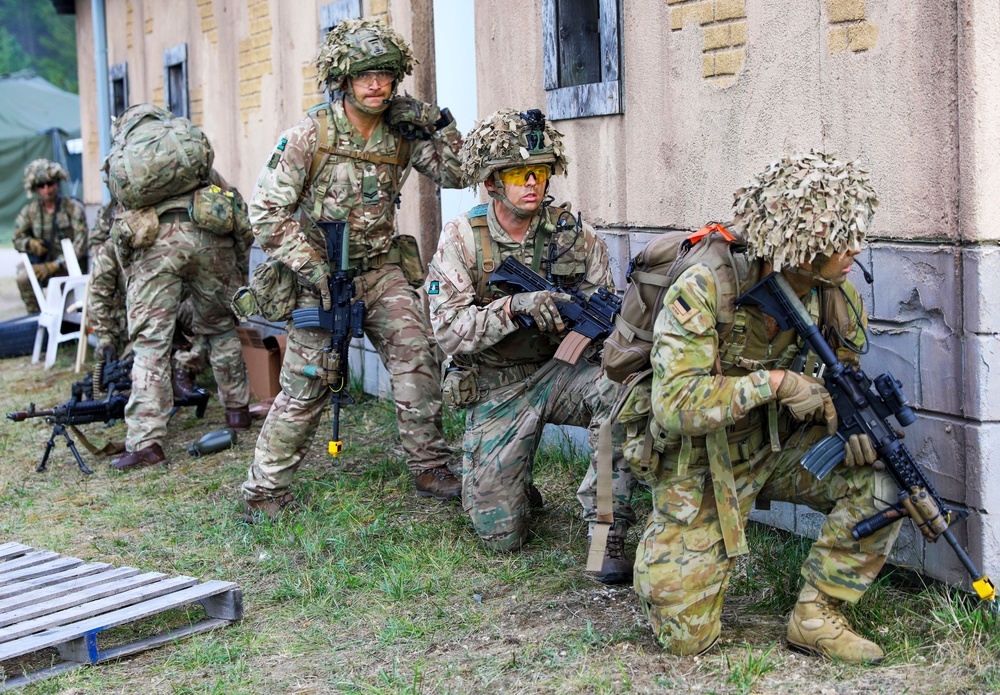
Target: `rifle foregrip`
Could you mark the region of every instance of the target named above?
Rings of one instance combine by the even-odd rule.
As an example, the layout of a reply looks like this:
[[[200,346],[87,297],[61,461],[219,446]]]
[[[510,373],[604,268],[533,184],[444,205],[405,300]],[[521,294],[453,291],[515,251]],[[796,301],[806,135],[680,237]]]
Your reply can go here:
[[[873,534],[879,530],[893,523],[906,515],[904,511],[896,507],[888,507],[875,515],[859,522],[851,532],[852,537],[856,540],[860,540]]]

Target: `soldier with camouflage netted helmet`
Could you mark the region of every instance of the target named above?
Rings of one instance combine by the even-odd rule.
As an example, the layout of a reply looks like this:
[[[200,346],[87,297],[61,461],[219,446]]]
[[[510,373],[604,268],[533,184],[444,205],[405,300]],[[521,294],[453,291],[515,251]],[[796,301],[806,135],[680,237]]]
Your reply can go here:
[[[87,226],[84,208],[78,201],[62,194],[59,184],[68,178],[67,172],[57,163],[40,157],[29,163],[24,171],[24,188],[29,201],[21,210],[15,220],[13,244],[16,250],[28,254],[35,275],[42,287],[46,286],[50,278],[67,274],[61,243],[63,238],[72,240],[77,259],[85,259],[87,244]],[[28,313],[36,313],[40,310],[26,270],[19,264],[17,268],[17,283]]]
[[[673,654],[696,654],[709,650],[719,637],[724,594],[736,559],[747,552],[744,527],[755,499],[803,504],[827,516],[801,571],[804,583],[788,623],[787,640],[794,647],[845,662],[876,663],[884,656],[879,647],[855,632],[837,606],[857,602],[874,581],[898,533],[898,523],[884,528],[860,542],[851,537],[851,529],[896,497],[890,477],[878,466],[872,444],[863,436],[849,439],[845,460],[820,482],[799,463],[810,447],[836,429],[836,411],[821,381],[813,377],[816,361],[794,330],[783,330],[756,306],[738,305],[730,323],[721,321],[717,291],[722,272],[736,274],[737,295],[773,271],[786,278],[843,362],[856,365],[866,343],[866,316],[859,293],[847,278],[855,258],[862,248],[877,201],[867,173],[856,164],[814,151],[775,161],[735,193],[735,227],[748,242],[747,259],[716,263],[710,259],[690,265],[666,291],[654,324],[650,430],[668,444],[650,467],[653,506],[636,561],[635,587],[658,640]],[[625,442],[626,458],[634,457],[633,441]]]
[[[395,92],[401,80],[411,72],[415,61],[408,45],[397,32],[375,19],[345,19],[327,34],[316,61],[320,86],[330,92],[331,100],[314,108],[299,123],[282,133],[259,178],[249,205],[254,234],[265,252],[296,274],[295,306],[330,306],[329,275],[325,241],[320,229],[309,221],[346,221],[349,232],[348,264],[355,277],[355,296],[367,309],[364,330],[389,371],[401,441],[418,495],[445,501],[458,497],[460,484],[447,466],[450,453],[443,436],[438,364],[433,350],[422,300],[414,288],[421,280],[403,272],[420,264],[394,237],[395,215],[401,185],[412,168],[446,188],[462,187],[457,154],[463,142],[449,111]],[[247,521],[280,514],[294,498],[288,486],[306,451],[331,394],[319,378],[304,375],[303,368],[320,364],[323,348],[331,343],[328,330],[297,327],[289,322],[287,350],[280,378],[282,389],[265,421],[243,489]]]
[[[553,358],[567,332],[557,305],[572,298],[563,292],[506,292],[502,286],[485,284],[492,270],[510,255],[563,289],[578,289],[588,296],[602,287],[614,292],[607,246],[592,228],[566,206],[549,206],[548,185],[551,176],[564,173],[568,162],[561,136],[538,110],[501,109],[477,124],[466,138],[462,153],[463,172],[470,187],[482,184],[492,200],[445,224],[426,282],[435,337],[450,359],[444,382],[445,399],[454,407],[467,409],[467,429],[464,437],[463,496],[475,529],[490,550],[515,551],[527,540],[530,509],[543,503],[532,477],[533,461],[545,423],[590,427],[592,445],[614,399],[617,386],[603,375],[595,345],[573,365]],[[629,503],[635,482],[617,448],[612,481],[614,520],[597,580],[607,583],[627,582],[632,570],[624,555],[624,538],[635,517]],[[592,463],[578,495],[591,526],[596,523],[596,445]],[[518,316],[533,319],[526,328]]]

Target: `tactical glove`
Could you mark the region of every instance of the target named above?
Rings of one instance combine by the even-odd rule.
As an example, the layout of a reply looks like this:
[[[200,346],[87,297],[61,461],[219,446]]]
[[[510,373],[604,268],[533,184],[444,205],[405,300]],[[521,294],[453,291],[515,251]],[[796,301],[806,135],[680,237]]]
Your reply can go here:
[[[874,449],[868,436],[864,434],[854,434],[849,437],[845,445],[845,455],[844,464],[849,467],[859,467],[865,465],[871,465],[876,461],[878,457],[877,453]]]
[[[547,291],[538,291],[527,293],[519,293],[512,296],[509,306],[511,313],[528,316],[533,319],[540,331],[562,331],[565,327],[561,316],[556,306],[557,302],[564,303],[574,301],[570,295],[563,293]]]
[[[436,129],[435,125],[441,116],[441,110],[435,106],[408,96],[395,96],[392,100],[383,118],[390,127],[396,129],[409,139],[415,138],[428,139]]]
[[[320,296],[321,304],[323,311],[332,311],[332,299],[329,287],[330,277],[328,274],[323,274],[319,281],[315,282],[315,288]]]
[[[776,394],[778,402],[789,410],[794,418],[801,421],[826,421],[828,433],[832,435],[837,431],[837,416],[835,407],[826,389],[820,384],[798,373],[786,371]]]
[[[30,238],[27,242],[26,248],[29,254],[41,257],[46,255],[48,252],[48,245],[43,241],[36,238]]]
[[[62,261],[52,261],[50,262],[33,264],[32,267],[39,282],[44,283],[63,269]]]

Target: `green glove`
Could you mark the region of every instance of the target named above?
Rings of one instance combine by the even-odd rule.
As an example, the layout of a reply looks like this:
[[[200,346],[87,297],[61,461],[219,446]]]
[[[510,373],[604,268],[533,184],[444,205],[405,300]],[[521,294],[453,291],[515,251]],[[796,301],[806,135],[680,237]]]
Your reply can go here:
[[[409,139],[419,138],[428,139],[436,130],[434,125],[440,117],[441,113],[439,108],[435,106],[408,96],[397,96],[392,98],[389,106],[384,115],[385,122],[392,128],[398,131]]]

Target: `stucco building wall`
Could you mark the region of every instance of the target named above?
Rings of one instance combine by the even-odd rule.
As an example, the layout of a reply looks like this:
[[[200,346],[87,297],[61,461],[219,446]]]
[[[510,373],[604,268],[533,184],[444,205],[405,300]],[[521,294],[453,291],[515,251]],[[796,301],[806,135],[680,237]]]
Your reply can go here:
[[[866,294],[874,345],[863,363],[871,374],[892,370],[921,415],[907,431],[906,446],[928,470],[941,495],[974,510],[971,519],[954,527],[957,535],[992,576],[1000,575],[1000,452],[1000,400],[991,396],[998,392],[1000,315],[987,290],[1000,280],[998,211],[1000,175],[1000,64],[992,47],[1000,37],[1000,8],[981,0],[824,0],[807,4],[775,0],[623,0],[620,4],[624,114],[557,121],[572,160],[567,177],[554,179],[551,190],[558,201],[568,200],[604,233],[616,260],[616,282],[624,288],[624,267],[654,233],[667,227],[696,228],[711,220],[728,221],[734,191],[774,158],[815,147],[857,160],[870,170],[880,201],[865,259],[876,275],[871,287],[856,273],[853,279]],[[479,114],[507,106],[547,109],[543,75],[542,2],[515,0],[503,3],[475,3]],[[952,581],[964,580],[964,573],[945,544],[925,545],[907,527],[898,546],[895,560]],[[763,517],[807,533],[815,529],[815,518],[778,505]]]

